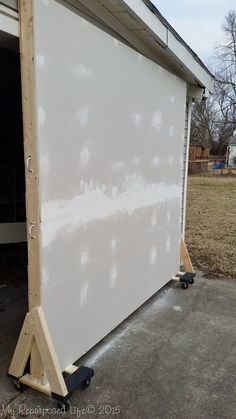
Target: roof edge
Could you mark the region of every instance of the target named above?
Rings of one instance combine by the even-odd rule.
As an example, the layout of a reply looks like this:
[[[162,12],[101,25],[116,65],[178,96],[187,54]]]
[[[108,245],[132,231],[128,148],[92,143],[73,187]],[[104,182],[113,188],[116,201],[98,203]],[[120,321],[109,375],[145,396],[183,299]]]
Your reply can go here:
[[[164,17],[157,8],[152,2],[151,0],[142,0],[143,3],[156,15],[157,15],[160,20],[166,27],[190,53],[193,57],[209,75],[213,78],[214,78],[214,76],[203,62],[201,59],[194,51],[184,40],[173,27]]]

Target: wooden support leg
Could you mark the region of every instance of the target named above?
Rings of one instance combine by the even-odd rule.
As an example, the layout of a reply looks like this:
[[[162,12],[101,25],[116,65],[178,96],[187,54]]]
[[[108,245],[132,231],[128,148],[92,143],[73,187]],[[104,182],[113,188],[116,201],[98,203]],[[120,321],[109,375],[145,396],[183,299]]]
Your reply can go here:
[[[20,335],[17,344],[11,363],[9,370],[9,374],[15,377],[19,378],[24,374],[25,368],[31,352],[34,339],[30,321],[30,315],[29,312],[26,316]]]
[[[189,254],[186,246],[182,238],[181,237],[180,250],[180,255],[186,272],[194,272],[194,270]]]
[[[34,342],[32,347],[30,363],[30,373],[32,377],[43,385],[45,384],[47,380],[46,379],[45,371],[40,355],[37,345],[34,338]]]
[[[48,394],[49,392],[62,396],[66,396],[68,393],[67,387],[64,380],[53,344],[50,335],[43,312],[41,307],[37,307],[29,311],[26,316],[11,364],[9,370],[9,374],[20,379],[21,382]],[[49,384],[43,385],[41,381],[36,378],[31,374],[27,374],[23,376],[27,362],[33,347],[37,349],[37,356],[42,362],[43,367],[45,370]]]
[[[31,313],[30,321],[33,330],[35,339],[46,373],[52,392],[65,396],[68,392],[65,383],[56,354],[50,335],[48,329],[44,315],[41,307],[37,307],[33,309],[32,308]]]

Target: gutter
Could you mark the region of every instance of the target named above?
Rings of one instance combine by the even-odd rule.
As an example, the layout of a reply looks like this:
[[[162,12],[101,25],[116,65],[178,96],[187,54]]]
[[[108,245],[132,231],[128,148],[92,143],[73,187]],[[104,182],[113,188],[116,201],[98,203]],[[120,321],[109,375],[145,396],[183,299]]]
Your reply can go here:
[[[167,29],[167,30],[171,32],[175,37],[190,53],[193,57],[204,70],[214,79],[214,77],[207,67],[199,57],[183,39],[178,33],[170,24],[159,11],[156,7],[152,2],[151,0],[142,0],[142,1],[158,18]]]

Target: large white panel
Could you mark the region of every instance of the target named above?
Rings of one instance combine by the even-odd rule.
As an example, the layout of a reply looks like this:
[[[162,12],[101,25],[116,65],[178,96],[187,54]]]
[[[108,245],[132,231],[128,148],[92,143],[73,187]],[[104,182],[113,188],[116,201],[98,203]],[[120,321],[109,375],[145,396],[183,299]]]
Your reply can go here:
[[[179,254],[182,168],[186,90],[185,83],[53,0],[34,1],[35,23],[35,58],[38,118],[38,128],[42,230],[42,284],[43,306],[62,369],[66,367],[88,350],[168,281],[179,270]]]

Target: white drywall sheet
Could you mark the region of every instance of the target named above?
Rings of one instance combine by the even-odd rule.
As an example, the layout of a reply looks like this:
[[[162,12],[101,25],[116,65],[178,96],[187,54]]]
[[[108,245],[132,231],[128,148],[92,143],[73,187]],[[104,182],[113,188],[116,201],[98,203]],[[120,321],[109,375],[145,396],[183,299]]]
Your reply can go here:
[[[42,285],[43,307],[62,370],[94,345],[168,281],[179,270],[179,252],[183,154],[186,89],[185,83],[96,27],[55,1],[34,1],[36,90],[37,96],[42,232]]]

